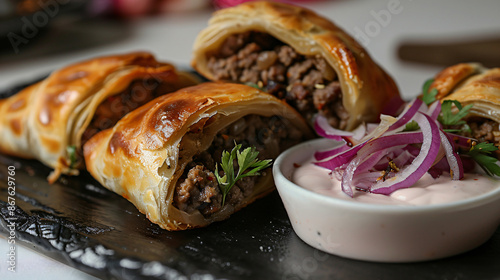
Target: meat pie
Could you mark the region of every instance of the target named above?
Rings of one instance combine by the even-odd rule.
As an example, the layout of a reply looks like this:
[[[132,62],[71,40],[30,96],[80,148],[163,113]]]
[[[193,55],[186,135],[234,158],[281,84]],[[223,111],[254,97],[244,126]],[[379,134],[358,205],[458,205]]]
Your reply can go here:
[[[220,169],[221,155],[223,151],[231,151],[236,142],[244,147],[254,147],[259,153],[259,159],[275,159],[281,151],[312,137],[312,133],[307,124],[300,115],[288,105],[271,95],[246,85],[225,83],[205,83],[182,89],[174,93],[162,96],[133,111],[123,118],[112,128],[99,132],[84,145],[84,153],[88,171],[104,186],[128,199],[153,222],[168,230],[180,230],[205,226],[213,222],[222,220],[243,207],[274,190],[274,186],[270,167],[263,170],[259,176],[246,177],[236,182],[227,195],[223,204],[221,189],[215,174]]]
[[[500,68],[488,69],[479,64],[471,63],[463,63],[451,66],[438,73],[430,87],[438,90],[437,97],[442,100],[457,100],[464,106],[473,104],[466,118],[467,127],[447,127],[452,128],[459,129],[459,134],[477,139],[480,142],[485,142],[494,143],[497,147],[500,146]],[[499,152],[496,157],[499,157]]]
[[[194,44],[194,56],[192,60],[192,66],[209,80],[229,81],[253,85],[286,101],[297,110],[311,123],[317,113],[326,117],[331,125],[337,128],[351,130],[363,122],[374,122],[384,110],[395,110],[402,104],[397,87],[391,78],[373,61],[365,50],[350,36],[331,22],[309,10],[287,4],[272,2],[248,2],[238,6],[217,11],[209,22],[209,26],[199,34]]]
[[[101,57],[74,64],[56,71],[45,79],[0,102],[0,152],[21,157],[37,159],[56,170],[48,177],[51,182],[55,181],[61,173],[76,174],[84,165],[80,157],[83,144],[97,132],[111,127],[126,114],[156,97],[197,83],[190,74],[179,72],[172,65],[158,62],[151,54],[140,52],[113,56]]]

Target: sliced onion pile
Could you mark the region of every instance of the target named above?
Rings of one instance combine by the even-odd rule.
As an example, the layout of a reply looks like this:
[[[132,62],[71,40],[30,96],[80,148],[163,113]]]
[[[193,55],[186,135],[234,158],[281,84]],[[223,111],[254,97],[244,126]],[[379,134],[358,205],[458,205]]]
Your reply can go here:
[[[415,99],[407,105],[404,111],[396,118],[390,116],[382,115],[380,125],[367,124],[361,126],[352,132],[348,132],[332,128],[324,117],[318,116],[315,120],[315,129],[319,136],[338,141],[342,144],[329,150],[315,152],[316,165],[329,169],[336,178],[340,180],[343,192],[352,197],[355,189],[367,192],[389,195],[396,190],[410,187],[414,184],[427,172],[435,178],[446,172],[451,175],[451,179],[456,180],[463,178],[465,166],[472,168],[472,164],[463,164],[462,159],[456,151],[458,147],[470,149],[471,139],[461,136],[445,132],[437,119],[441,109],[441,102],[435,102],[428,106],[419,99]],[[419,129],[414,131],[404,131],[407,124],[413,121],[418,124]]]

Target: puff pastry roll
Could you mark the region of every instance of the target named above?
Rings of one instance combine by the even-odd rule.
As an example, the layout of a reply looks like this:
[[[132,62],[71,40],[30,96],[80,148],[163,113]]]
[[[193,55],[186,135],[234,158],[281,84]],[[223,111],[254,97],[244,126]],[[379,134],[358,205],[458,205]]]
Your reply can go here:
[[[194,56],[191,64],[197,71],[210,80],[225,81],[254,84],[266,91],[286,101],[301,113],[309,122],[318,112],[326,117],[331,125],[337,128],[351,130],[363,122],[372,122],[377,120],[381,112],[388,109],[395,111],[402,103],[397,87],[391,77],[375,63],[363,47],[344,31],[328,20],[307,9],[282,3],[272,2],[248,2],[238,6],[217,11],[210,20],[208,27],[199,34],[194,43]]]
[[[153,222],[168,230],[181,230],[205,226],[213,222],[228,218],[231,214],[273,190],[274,186],[270,168],[263,170],[259,176],[247,177],[238,181],[230,191],[222,205],[220,188],[214,175],[216,163],[220,163],[222,150],[231,151],[236,142],[244,147],[255,147],[259,154],[259,159],[274,159],[283,150],[312,136],[309,126],[297,112],[284,102],[255,88],[241,84],[205,83],[162,96],[130,113],[119,121],[113,128],[100,132],[87,142],[83,148],[88,171],[105,187],[121,195],[130,201]]]
[[[120,55],[101,57],[74,64],[56,71],[45,79],[0,102],[0,152],[20,157],[36,159],[53,168],[54,172],[49,177],[49,181],[54,182],[61,173],[76,174],[78,169],[84,167],[81,157],[81,147],[90,137],[99,131],[111,127],[125,114],[158,96],[186,86],[194,85],[196,81],[190,74],[178,72],[172,65],[158,62],[150,53],[139,52]]]
[[[437,74],[434,81],[430,87],[438,90],[437,97],[442,100],[457,100],[464,106],[469,104],[473,104],[466,119],[467,124],[470,129],[461,130],[460,134],[477,139],[481,142],[486,142],[495,143],[496,146],[500,146],[500,68],[488,69],[479,64],[473,63],[462,63],[447,68]]]

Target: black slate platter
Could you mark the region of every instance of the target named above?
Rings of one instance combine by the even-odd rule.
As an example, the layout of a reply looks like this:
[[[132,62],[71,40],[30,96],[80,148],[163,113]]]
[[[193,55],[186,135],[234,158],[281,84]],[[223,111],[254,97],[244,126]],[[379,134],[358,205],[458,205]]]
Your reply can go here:
[[[279,195],[275,192],[236,213],[228,220],[213,224],[205,228],[178,232],[168,232],[153,224],[130,203],[120,196],[102,187],[87,172],[75,177],[63,177],[53,185],[49,185],[45,179],[51,170],[36,161],[26,160],[0,155],[0,233],[6,237],[10,234],[8,225],[15,224],[17,242],[61,262],[103,279],[500,279],[500,230],[487,242],[475,250],[453,257],[435,261],[404,264],[375,263],[352,260],[327,254],[314,249],[303,242],[294,233]],[[9,169],[15,169],[15,193],[12,197],[8,192]],[[9,209],[9,197],[15,199],[15,207]],[[10,91],[0,95],[4,97],[14,93]]]

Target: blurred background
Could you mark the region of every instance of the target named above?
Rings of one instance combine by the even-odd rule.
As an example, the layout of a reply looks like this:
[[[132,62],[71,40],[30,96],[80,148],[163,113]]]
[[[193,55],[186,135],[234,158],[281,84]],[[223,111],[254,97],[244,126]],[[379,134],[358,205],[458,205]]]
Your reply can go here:
[[[246,0],[0,0],[0,90],[47,75],[50,71],[70,63],[95,56],[141,50],[151,51],[161,60],[175,63],[180,67],[189,67],[192,44],[197,33],[205,27],[212,12],[217,9],[237,4]],[[416,95],[424,81],[446,66],[459,62],[478,61],[490,67],[500,66],[500,20],[497,14],[500,9],[500,1],[494,0],[469,1],[465,0],[443,0],[439,1],[425,0],[289,0],[289,1],[312,9],[333,21],[358,40],[368,51],[396,80],[404,97],[408,99]]]
[[[0,0],[0,92],[44,77],[53,70],[71,63],[97,56],[142,50],[154,53],[158,59],[176,64],[179,68],[189,68],[193,42],[198,32],[205,28],[212,12],[245,1],[217,0]],[[331,0],[288,1],[307,7],[330,19],[359,41],[377,62],[393,76],[406,100],[419,94],[423,82],[445,67],[460,62],[480,62],[489,67],[500,67],[500,0],[469,1],[465,0]],[[14,274],[6,272],[4,257],[0,257],[0,274],[2,279],[60,279],[89,278],[90,276],[35,253],[19,245],[17,249],[18,255],[18,272]],[[0,236],[0,256],[9,249],[7,241]]]

